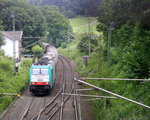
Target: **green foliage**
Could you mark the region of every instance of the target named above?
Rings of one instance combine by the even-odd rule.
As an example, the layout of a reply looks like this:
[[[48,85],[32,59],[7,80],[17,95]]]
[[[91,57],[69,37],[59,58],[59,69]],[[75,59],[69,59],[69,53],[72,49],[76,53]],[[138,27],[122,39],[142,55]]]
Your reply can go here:
[[[21,63],[19,67],[19,72],[15,74],[17,75],[15,76],[14,77],[13,71],[12,64],[13,66],[13,61],[7,58],[8,57],[1,56],[0,63],[0,89],[1,93],[11,93],[20,94],[20,93],[26,86],[28,82],[29,76],[28,74],[29,70],[30,65],[31,67],[32,61],[30,60],[26,60]],[[7,96],[1,95],[0,102],[0,114],[9,106],[16,96]]]
[[[88,33],[89,29],[88,28],[89,18],[90,18],[91,24],[91,32],[94,34],[100,35],[100,34],[96,29],[96,28],[98,24],[97,20],[96,22],[97,18],[96,17],[89,17],[81,16],[77,16],[77,17],[69,19],[69,22],[73,29],[73,32],[77,34],[79,34]]]
[[[13,29],[12,22],[11,13],[14,12],[15,16],[15,29],[16,31],[23,30],[23,35],[26,36],[31,36],[35,37],[40,36],[44,36],[45,34],[46,27],[45,25],[45,21],[44,17],[41,12],[38,8],[33,6],[29,6],[26,2],[18,0],[12,1],[14,0],[4,0],[6,1],[0,0],[0,11],[1,15],[0,18],[3,22],[3,26],[5,31],[11,31]],[[24,39],[23,42],[23,47],[27,45],[25,44],[30,44],[37,40],[35,38],[34,40],[28,39]]]
[[[29,0],[30,4],[42,6],[45,5],[55,5],[59,7],[59,8],[62,12],[70,10],[74,12],[79,15],[88,15],[93,16],[98,14],[98,8],[101,1],[102,0],[83,0],[85,1],[81,0]]]
[[[141,0],[143,1],[137,0],[139,1],[133,0],[103,0],[101,4],[100,11],[99,21],[107,25],[109,25],[113,20],[116,24],[116,26],[117,28],[122,26],[124,24],[129,20],[134,24],[135,23],[138,21],[140,21],[143,25],[144,23],[145,28],[150,28],[150,13],[149,8],[150,10],[149,1],[147,0]]]
[[[1,19],[0,20],[0,31],[3,30],[3,26],[2,23],[3,23]]]
[[[43,53],[43,51],[42,47],[38,46],[40,45],[36,45],[32,47],[32,49],[34,56],[39,58],[42,57]]]
[[[121,78],[137,78],[146,79],[150,78],[150,61],[149,63],[150,55],[149,47],[150,41],[150,29],[148,21],[149,15],[142,12],[148,13],[150,7],[146,5],[148,1],[146,0],[142,1],[128,0],[103,0],[103,2],[101,5],[101,10],[99,18],[100,23],[97,27],[98,31],[102,31],[104,35],[104,40],[105,44],[100,48],[102,52],[99,59],[101,64],[100,71],[100,77],[104,77]],[[105,101],[96,102],[92,102],[95,115],[98,120],[105,119],[141,119],[148,120],[150,112],[148,110],[137,105],[132,104],[122,100],[110,100],[109,104],[102,109],[100,109],[96,106],[101,106],[105,104]],[[92,84],[97,84],[97,85],[121,95],[138,101],[142,101],[145,105],[150,105],[147,101],[149,99],[149,88],[148,90],[149,85],[147,82],[131,81],[105,81],[105,85],[101,80],[98,84],[95,80]],[[108,65],[107,60],[107,51],[108,31],[110,27],[109,24],[114,21],[116,25],[114,31],[112,31],[112,37],[111,41],[112,43],[110,51],[111,51],[111,64]],[[89,76],[89,71],[93,69],[89,64],[89,70],[86,69],[85,73]],[[91,75],[99,77],[95,72]],[[99,63],[93,62],[94,65]],[[144,9],[143,5],[147,6]],[[93,61],[95,60],[90,60]]]
[[[67,47],[67,44],[66,43],[62,43],[61,47],[63,48],[63,49]]]
[[[45,15],[47,24],[48,38],[48,42],[53,44],[57,47],[61,46],[62,43],[66,41],[66,37],[65,36],[67,35],[68,29],[68,25],[69,23],[67,19],[61,14],[56,6],[45,6],[41,8],[42,13]]]
[[[0,48],[4,43],[3,36],[0,30]]]
[[[93,52],[93,48],[97,45],[98,45],[98,43],[96,39],[91,39],[92,37],[91,36],[95,37],[93,36],[97,37],[93,34],[89,34],[91,35],[84,34],[81,39],[80,42],[79,42],[77,47],[80,51],[81,52],[86,53],[84,54],[88,54],[89,46],[89,41],[90,39],[91,51],[92,52]]]
[[[78,72],[80,72],[81,77],[93,77],[108,78],[108,76],[114,78],[131,78],[150,79],[150,53],[149,45],[150,43],[150,30],[147,24],[143,23],[140,19],[133,20],[133,18],[127,17],[124,22],[124,17],[120,18],[119,16],[115,17],[114,13],[116,8],[109,10],[112,6],[111,5],[115,6],[117,3],[107,0],[105,8],[109,11],[105,11],[105,16],[99,16],[105,21],[101,21],[97,28],[98,30],[103,32],[103,36],[97,40],[99,44],[97,44],[92,48],[98,50],[92,52],[87,68],[82,62],[82,55],[85,55],[85,53],[81,53],[82,46],[80,46],[80,52],[75,50],[78,48],[72,49],[72,51],[70,57],[74,59],[78,66]],[[102,99],[100,100],[96,100],[91,102],[95,116],[97,120],[110,120],[121,119],[125,120],[128,119],[132,119],[149,120],[150,110],[140,106],[121,99],[112,99],[108,100]],[[150,86],[148,82],[132,81],[102,81],[86,80],[90,83],[105,89],[134,100],[150,106],[150,95],[149,97],[150,90],[149,88]],[[113,19],[118,20],[114,31],[112,31],[112,35],[111,40],[112,44],[110,50],[110,64],[108,63],[107,52],[108,48],[107,47],[109,24]],[[92,91],[94,92],[89,92],[89,94],[97,94],[103,96],[108,96],[110,95],[103,92]],[[121,2],[123,3],[119,3],[121,7],[125,7],[127,1]],[[86,44],[86,38],[80,36],[79,38]],[[129,2],[135,2],[134,0],[130,0]],[[120,12],[125,12],[125,8]],[[80,41],[76,41],[79,45],[80,45]],[[128,12],[125,14],[123,16],[127,14],[129,15]]]
[[[71,10],[67,10],[69,11],[64,12],[64,15],[68,18],[75,18],[77,15]]]
[[[23,30],[23,35],[27,37],[31,37],[29,36],[36,37],[41,37],[45,36],[48,38],[47,42],[51,43],[58,47],[62,45],[60,44],[66,41],[65,35],[66,37],[68,29],[68,24],[69,24],[66,18],[61,14],[56,6],[49,6],[51,7],[45,6],[40,7],[28,5],[28,3],[23,1],[15,0],[16,1],[8,0],[4,0],[6,1],[0,0],[0,14],[1,12],[0,20],[4,21],[3,22],[3,24],[4,30],[9,31],[11,31],[13,26],[12,25],[12,18],[10,17],[12,12],[16,13],[15,14],[15,29],[16,31],[21,30]],[[31,44],[36,41],[40,39],[24,39],[23,42],[23,47],[27,46],[27,45]],[[0,27],[1,30],[1,26]]]

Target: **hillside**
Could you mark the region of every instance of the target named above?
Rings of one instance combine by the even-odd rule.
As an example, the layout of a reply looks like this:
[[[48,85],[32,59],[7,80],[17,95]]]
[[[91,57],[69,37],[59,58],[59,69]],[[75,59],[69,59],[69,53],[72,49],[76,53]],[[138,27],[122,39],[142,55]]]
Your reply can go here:
[[[90,18],[82,16],[78,16],[78,17],[70,19],[69,20],[71,26],[72,26],[74,34],[75,33],[88,33],[89,29],[89,21],[90,19],[90,24],[91,28],[90,28],[92,33],[98,34],[100,33],[96,31],[96,26],[98,25],[97,18],[95,17],[90,17]]]

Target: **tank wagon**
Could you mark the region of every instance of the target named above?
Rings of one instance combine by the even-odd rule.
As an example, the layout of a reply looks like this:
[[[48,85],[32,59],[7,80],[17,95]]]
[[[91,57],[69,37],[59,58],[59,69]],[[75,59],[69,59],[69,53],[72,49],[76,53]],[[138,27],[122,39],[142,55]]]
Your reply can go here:
[[[58,52],[56,48],[54,46],[50,45],[45,45],[45,51],[43,57],[37,62],[33,64],[30,68],[30,81],[29,90],[34,93],[49,93],[51,88],[52,88],[53,85],[56,78],[56,68],[58,56]]]

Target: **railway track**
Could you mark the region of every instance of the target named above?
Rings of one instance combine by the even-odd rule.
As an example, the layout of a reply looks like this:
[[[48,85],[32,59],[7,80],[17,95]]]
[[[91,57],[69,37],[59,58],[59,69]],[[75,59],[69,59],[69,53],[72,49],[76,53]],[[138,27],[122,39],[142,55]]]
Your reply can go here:
[[[62,65],[63,69],[62,67],[63,72],[62,77],[63,78],[62,81],[63,81],[60,89],[56,95],[45,105],[35,114],[31,117],[32,109],[30,110],[31,105],[33,100],[33,98],[31,98],[31,101],[26,109],[22,115],[20,119],[22,120],[26,120],[30,118],[32,120],[54,120],[52,119],[59,120],[78,120],[77,100],[78,99],[74,96],[66,95],[65,96],[61,93],[68,93],[73,94],[71,93],[76,93],[75,88],[75,84],[73,79],[74,77],[73,71],[70,63],[69,60],[62,56],[59,56],[59,60],[61,61]],[[30,117],[27,116],[29,115]]]

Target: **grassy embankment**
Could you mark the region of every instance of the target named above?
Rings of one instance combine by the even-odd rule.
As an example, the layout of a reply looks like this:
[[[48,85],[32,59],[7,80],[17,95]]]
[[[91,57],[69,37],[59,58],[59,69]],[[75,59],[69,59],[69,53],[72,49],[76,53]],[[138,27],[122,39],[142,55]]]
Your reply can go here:
[[[81,34],[85,34],[88,33],[88,28],[89,30],[88,26],[89,20],[87,17],[79,16],[78,17],[70,19],[69,20],[71,26],[75,37],[75,40],[69,44],[69,57],[73,58],[77,57],[76,58],[80,56],[77,56],[81,54],[82,57],[82,53],[80,53],[77,49],[77,44],[78,44],[80,40]],[[100,35],[100,33],[96,31],[96,27],[98,24],[97,20],[96,22],[97,18],[95,17],[90,17],[91,24],[92,23],[94,23],[90,25],[91,27],[91,31],[93,34]],[[68,48],[63,49],[61,48],[57,49],[59,50],[59,53],[64,54],[62,55],[68,56]]]
[[[0,50],[0,93],[5,93],[20,94],[23,89],[27,86],[29,77],[29,67],[31,66],[31,62],[33,61],[30,60],[26,60],[22,61],[19,67],[19,72],[14,75],[13,72],[13,60],[4,56],[3,55]],[[17,96],[5,95],[0,95],[0,116],[1,114],[11,103]]]
[[[123,78],[126,76],[127,66],[125,66],[120,62],[114,64],[108,68],[107,60],[106,56],[107,52],[105,46],[106,45],[103,45],[103,38],[98,38],[99,43],[102,43],[98,45],[101,51],[99,52],[94,52],[91,54],[89,62],[87,68],[82,62],[82,56],[86,54],[80,52],[77,48],[77,43],[79,43],[80,39],[81,39],[79,34],[82,33],[80,30],[74,30],[74,26],[78,25],[82,26],[82,24],[87,23],[89,22],[86,18],[78,17],[79,18],[71,19],[70,22],[73,27],[74,32],[76,36],[74,41],[68,45],[69,47],[69,56],[67,53],[68,48],[63,49],[59,47],[59,52],[66,56],[71,58],[74,59],[78,66],[77,71],[80,72],[81,77],[82,76],[91,77],[107,77],[108,73],[112,78]],[[91,102],[92,106],[93,106],[93,110],[97,120],[104,120],[111,119],[109,120],[121,119],[125,120],[126,119],[134,119],[145,120],[149,120],[149,110],[140,106],[126,101],[121,99],[102,99],[100,100],[96,100]],[[140,87],[136,86],[134,81],[104,81],[88,80],[88,82],[100,87],[121,95],[134,100],[140,100],[145,104],[149,105],[149,99],[148,95],[149,88],[148,90],[149,85],[145,82],[144,81]],[[102,92],[98,92],[92,91],[93,92],[89,92],[89,94],[95,94],[104,96],[109,96],[111,95]],[[119,53],[112,48],[112,57],[115,61],[116,60],[118,59],[117,54]],[[87,26],[87,30],[86,33],[88,31],[88,27]],[[146,97],[141,97],[144,95]]]
[[[74,33],[79,34],[84,33],[88,33],[88,29],[89,19],[87,17],[79,16],[78,17],[71,19],[69,19],[70,25],[72,26],[73,30]],[[100,33],[96,31],[96,26],[98,25],[97,20],[98,19],[94,17],[90,17],[91,28],[91,32],[96,33],[94,34],[98,34]]]

